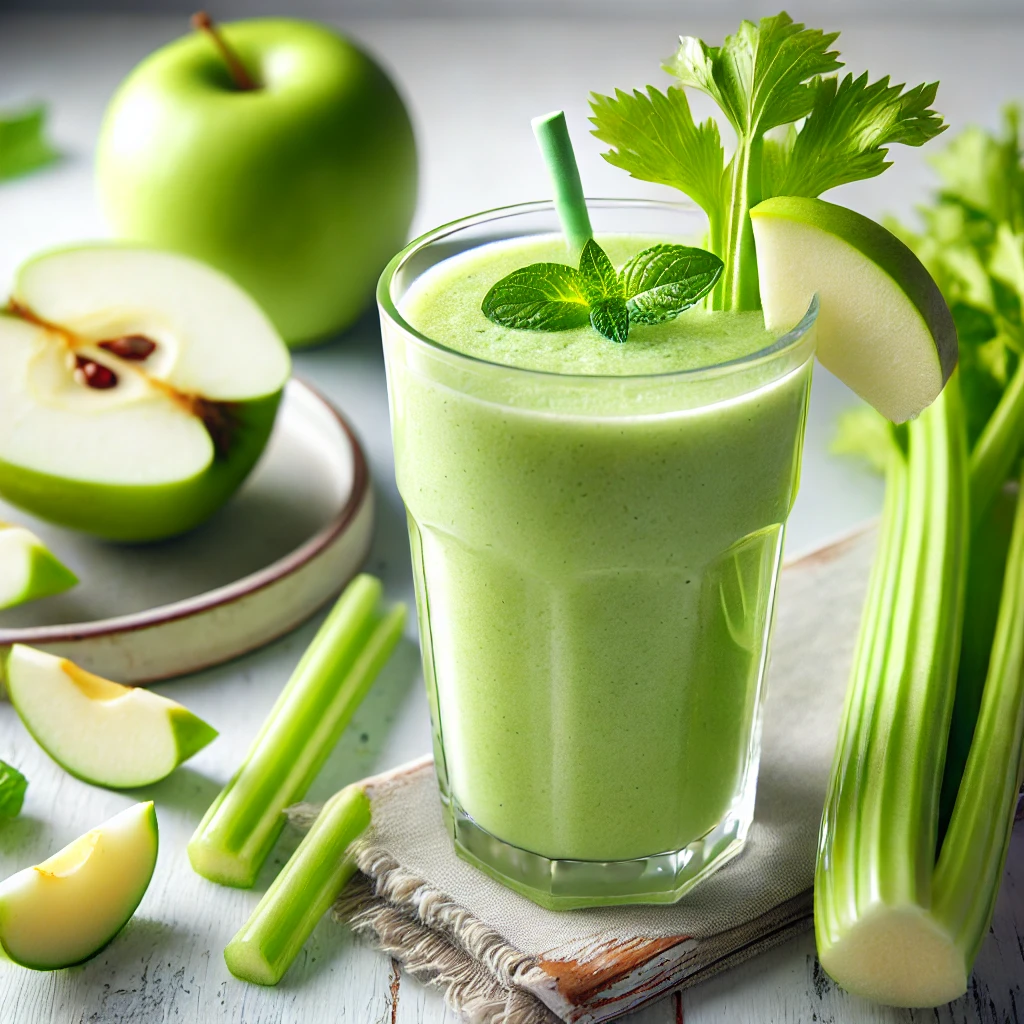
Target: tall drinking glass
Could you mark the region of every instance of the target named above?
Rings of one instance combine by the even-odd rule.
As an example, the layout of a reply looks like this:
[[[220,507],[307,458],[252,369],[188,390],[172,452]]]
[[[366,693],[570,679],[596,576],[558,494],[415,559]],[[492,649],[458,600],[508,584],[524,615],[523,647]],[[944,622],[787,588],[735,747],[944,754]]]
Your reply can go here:
[[[527,370],[464,355],[457,337],[426,337],[407,320],[402,303],[412,284],[441,261],[485,244],[559,232],[552,204],[534,203],[480,214],[429,232],[399,254],[384,273],[379,290],[398,484],[408,514],[421,638],[443,808],[459,855],[538,903],[553,908],[672,901],[741,848],[753,816],[765,672],[785,523],[796,494],[812,364],[815,305],[792,331],[744,357],[677,372],[606,376]],[[679,241],[700,239],[705,225],[694,207],[610,199],[589,204],[595,232]]]

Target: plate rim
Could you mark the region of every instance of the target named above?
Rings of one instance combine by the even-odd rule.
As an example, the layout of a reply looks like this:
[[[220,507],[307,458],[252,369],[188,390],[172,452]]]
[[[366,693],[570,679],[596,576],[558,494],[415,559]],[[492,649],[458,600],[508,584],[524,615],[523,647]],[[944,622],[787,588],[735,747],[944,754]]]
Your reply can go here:
[[[227,606],[278,583],[310,563],[326,550],[345,532],[356,517],[370,493],[370,476],[368,462],[360,440],[345,416],[326,395],[303,378],[292,376],[285,387],[304,391],[324,408],[338,425],[351,449],[353,461],[353,475],[351,493],[339,512],[326,524],[300,545],[279,559],[239,579],[188,598],[141,611],[94,621],[61,625],[0,629],[0,648],[21,644],[35,645],[68,643],[126,634],[162,626]]]

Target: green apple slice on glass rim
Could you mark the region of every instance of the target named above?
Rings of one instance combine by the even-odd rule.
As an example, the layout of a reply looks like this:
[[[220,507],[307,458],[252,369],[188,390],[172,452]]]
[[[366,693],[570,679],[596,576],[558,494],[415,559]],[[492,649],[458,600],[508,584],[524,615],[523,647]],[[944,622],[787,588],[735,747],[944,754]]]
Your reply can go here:
[[[189,257],[125,245],[101,244],[48,252],[25,263],[16,277],[8,307],[0,317],[0,494],[9,502],[47,520],[115,541],[144,542],[172,536],[202,523],[230,497],[252,469],[269,438],[290,366],[288,351],[268,319],[252,299],[226,276]]]
[[[16,873],[0,883],[0,955],[21,966],[40,971],[57,970],[83,962],[102,950],[132,917],[151,881],[158,852],[158,825],[152,801],[133,805],[79,838],[42,863]]]
[[[0,610],[63,592],[75,586],[79,581],[74,573],[56,558],[36,535],[25,528],[0,521]]]
[[[812,198],[775,196],[750,210],[757,251],[760,294],[767,328],[786,329],[798,322],[814,293],[819,294],[820,308],[817,324],[817,355],[822,364],[888,419],[899,424],[917,415],[937,397],[957,363],[957,338],[952,316],[933,278],[909,248],[880,224],[847,208]]]
[[[87,782],[114,788],[139,787],[157,782],[213,740],[218,732],[179,703],[144,689],[123,686],[87,672],[65,659],[16,643],[7,655],[4,674],[8,696],[24,725],[49,756],[71,774]]]

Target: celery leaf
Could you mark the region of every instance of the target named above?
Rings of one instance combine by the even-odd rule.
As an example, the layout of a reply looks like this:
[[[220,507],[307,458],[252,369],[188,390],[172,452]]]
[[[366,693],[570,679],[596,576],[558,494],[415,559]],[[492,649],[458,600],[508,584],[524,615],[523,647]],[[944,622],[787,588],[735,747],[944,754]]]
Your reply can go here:
[[[714,220],[719,218],[727,201],[727,193],[724,182],[725,156],[717,124],[712,118],[699,124],[695,124],[684,90],[674,86],[665,93],[649,86],[645,94],[636,90],[631,94],[616,89],[614,97],[591,94],[593,135],[613,148],[603,155],[605,160],[640,180],[664,184],[684,192]]]
[[[836,70],[842,66],[837,52],[828,49],[838,36],[838,32],[826,33],[794,22],[788,14],[782,12],[776,16],[762,18],[758,24],[744,20],[734,35],[726,37],[721,47],[712,47],[694,37],[681,37],[677,52],[664,67],[684,85],[699,89],[712,97],[740,135],[750,137],[776,126],[793,122],[809,113],[814,102],[815,90],[808,80]]]
[[[938,83],[922,84],[908,90],[902,85],[889,85],[888,76],[869,84],[866,72],[855,79],[850,73],[843,78],[831,77],[819,79],[815,87],[814,103],[801,129],[790,136],[789,152],[772,154],[769,170],[771,180],[766,182],[763,168],[764,194],[815,197],[839,185],[880,175],[889,165],[886,146],[895,143],[919,147],[947,128],[940,115],[931,109]]]
[[[1020,108],[1010,105],[1005,109],[1003,130],[1000,136],[977,127],[970,127],[958,135],[945,150],[933,157],[932,161],[942,180],[941,199],[963,204],[967,209],[996,223],[1006,222],[1016,231],[1024,230],[1024,164],[1021,159]]]

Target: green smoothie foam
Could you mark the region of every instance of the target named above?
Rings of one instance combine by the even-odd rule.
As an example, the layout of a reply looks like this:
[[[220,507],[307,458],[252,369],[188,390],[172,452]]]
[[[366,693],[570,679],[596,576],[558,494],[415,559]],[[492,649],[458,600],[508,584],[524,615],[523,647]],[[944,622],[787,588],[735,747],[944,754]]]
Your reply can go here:
[[[811,362],[811,345],[783,376],[769,359],[751,363],[742,392],[718,401],[710,375],[671,379],[683,401],[679,407],[652,404],[630,377],[695,369],[747,357],[773,343],[758,313],[712,313],[693,308],[666,324],[636,327],[620,346],[588,328],[556,333],[510,330],[491,323],[479,310],[485,291],[509,271],[536,261],[570,262],[563,243],[552,235],[487,245],[442,262],[416,280],[399,305],[403,318],[437,344],[513,370],[488,369],[486,388],[476,393],[471,374],[458,386],[438,371],[444,352],[422,359],[412,339],[395,331],[386,336],[398,484],[408,510],[427,675],[440,742],[439,773],[452,801],[482,828],[506,843],[551,859],[623,860],[682,850],[722,823],[752,796],[750,764],[756,764],[756,714],[784,523],[795,497]],[[652,239],[605,235],[597,238],[617,266]],[[592,387],[575,413],[561,403],[567,375],[593,375]]]

